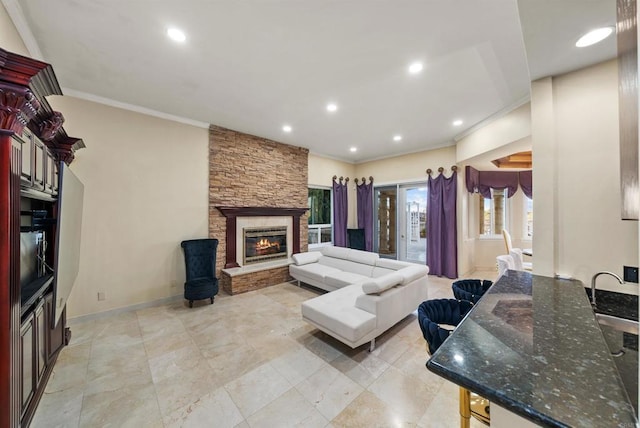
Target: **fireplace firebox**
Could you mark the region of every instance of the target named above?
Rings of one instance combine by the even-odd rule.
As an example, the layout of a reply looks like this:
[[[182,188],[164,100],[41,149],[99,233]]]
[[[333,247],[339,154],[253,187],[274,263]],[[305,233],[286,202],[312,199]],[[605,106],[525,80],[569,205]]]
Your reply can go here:
[[[287,243],[287,226],[280,227],[243,228],[244,242],[244,255],[243,259],[244,265],[284,258],[288,258]]]

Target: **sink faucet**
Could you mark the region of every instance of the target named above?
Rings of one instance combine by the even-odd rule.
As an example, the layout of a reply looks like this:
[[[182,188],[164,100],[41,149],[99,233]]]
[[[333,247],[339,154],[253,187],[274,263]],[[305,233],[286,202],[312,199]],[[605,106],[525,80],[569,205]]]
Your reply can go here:
[[[606,271],[600,271],[602,272],[598,272],[592,277],[591,284],[591,303],[594,309],[595,309],[596,305],[596,296],[595,292],[596,288],[596,280],[598,276],[605,274],[612,276],[618,280],[620,284],[624,284],[623,280],[616,274],[612,272]]]

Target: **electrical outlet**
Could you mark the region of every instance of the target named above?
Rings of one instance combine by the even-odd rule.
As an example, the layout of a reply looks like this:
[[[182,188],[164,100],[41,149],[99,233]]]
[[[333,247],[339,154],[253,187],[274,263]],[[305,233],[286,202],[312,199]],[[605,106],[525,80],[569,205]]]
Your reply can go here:
[[[638,267],[635,267],[623,266],[623,280],[628,283],[638,283]]]
[[[98,301],[103,301],[107,298],[106,297],[104,292],[99,292],[98,291],[97,296]]]

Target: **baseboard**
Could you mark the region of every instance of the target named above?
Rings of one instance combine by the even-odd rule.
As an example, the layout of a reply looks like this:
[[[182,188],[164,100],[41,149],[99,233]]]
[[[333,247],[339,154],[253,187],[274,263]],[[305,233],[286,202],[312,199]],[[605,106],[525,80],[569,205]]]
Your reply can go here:
[[[79,316],[67,319],[67,325],[105,318],[111,316],[129,312],[170,303],[185,299],[181,293],[180,295],[173,296],[148,302],[133,305],[109,310],[101,312]]]

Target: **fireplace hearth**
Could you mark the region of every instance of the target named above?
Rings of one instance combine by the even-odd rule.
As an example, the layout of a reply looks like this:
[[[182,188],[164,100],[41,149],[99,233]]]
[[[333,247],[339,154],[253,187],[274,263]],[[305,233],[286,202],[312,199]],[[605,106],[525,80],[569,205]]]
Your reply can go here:
[[[287,226],[282,227],[273,227],[243,228],[244,242],[244,250],[243,265],[269,261],[288,257],[287,246]]]

